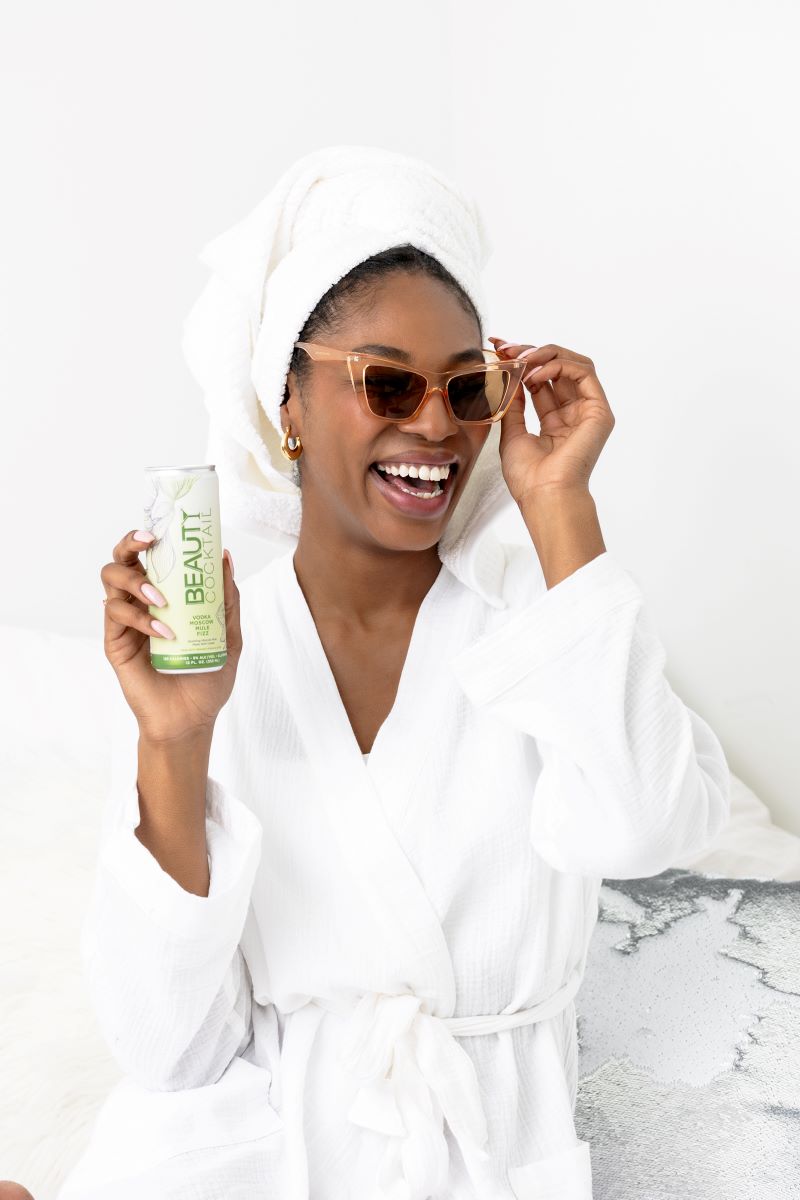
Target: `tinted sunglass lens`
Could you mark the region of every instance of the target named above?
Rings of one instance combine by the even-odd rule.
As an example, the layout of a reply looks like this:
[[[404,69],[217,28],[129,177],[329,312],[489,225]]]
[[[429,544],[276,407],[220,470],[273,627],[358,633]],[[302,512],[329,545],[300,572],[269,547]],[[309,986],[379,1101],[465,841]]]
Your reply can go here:
[[[457,418],[463,421],[483,421],[492,417],[499,409],[506,391],[509,375],[507,371],[488,371],[462,374],[449,381],[448,392],[451,405]]]
[[[425,393],[426,383],[425,377],[406,369],[375,365],[367,365],[364,375],[364,385],[369,408],[376,415],[393,420],[406,420],[415,413]],[[457,420],[469,423],[487,421],[500,409],[510,377],[507,371],[477,371],[460,374],[448,382],[448,395]]]
[[[395,420],[406,419],[413,415],[421,400],[425,390],[425,381],[423,377],[405,369],[371,365],[366,367],[364,380],[367,399],[372,412],[379,416]]]

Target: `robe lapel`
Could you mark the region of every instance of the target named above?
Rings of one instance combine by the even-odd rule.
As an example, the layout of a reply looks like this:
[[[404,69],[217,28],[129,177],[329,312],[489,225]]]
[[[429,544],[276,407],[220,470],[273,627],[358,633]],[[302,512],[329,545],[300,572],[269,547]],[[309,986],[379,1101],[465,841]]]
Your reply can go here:
[[[376,738],[374,772],[365,765],[310,611],[295,575],[292,552],[271,563],[277,575],[263,593],[261,626],[263,650],[277,676],[318,782],[318,795],[344,863],[391,944],[404,987],[427,1000],[426,1008],[434,1015],[451,1016],[455,1003],[455,983],[452,962],[442,928],[429,898],[397,838],[381,799],[376,780],[387,770],[403,771],[403,738],[408,736],[407,707],[414,701],[434,704],[435,688],[420,697],[408,694],[413,685],[411,669],[425,650],[427,615],[440,590],[456,584],[451,576],[440,574],[420,607],[396,703]],[[435,720],[415,721],[415,729],[427,729],[435,737]]]
[[[393,829],[398,831],[416,806],[431,803],[430,784],[426,769],[437,754],[437,746],[441,738],[441,712],[442,698],[448,686],[447,674],[450,652],[454,653],[457,634],[451,597],[460,584],[444,565],[420,606],[392,709],[378,731],[365,768],[372,779]]]

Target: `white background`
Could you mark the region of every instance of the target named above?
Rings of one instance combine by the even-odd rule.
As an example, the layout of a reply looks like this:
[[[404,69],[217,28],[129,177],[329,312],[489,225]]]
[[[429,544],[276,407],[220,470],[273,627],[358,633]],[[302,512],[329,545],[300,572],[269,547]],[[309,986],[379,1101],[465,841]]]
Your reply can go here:
[[[330,143],[376,144],[418,155],[448,170],[479,202],[495,246],[488,274],[489,334],[533,344],[557,343],[592,357],[618,422],[591,479],[607,547],[640,582],[667,650],[667,675],[675,691],[716,729],[732,767],[769,806],[776,821],[800,834],[796,760],[798,649],[798,270],[798,8],[787,0],[530,4],[403,0],[403,4],[170,0],[29,2],[4,6],[0,42],[3,189],[0,194],[4,542],[6,573],[0,622],[102,637],[101,568],[121,535],[141,521],[142,467],[157,462],[205,461],[205,408],[179,350],[181,323],[207,278],[195,255],[206,242],[249,212],[297,156]],[[240,579],[264,562],[264,546],[232,531],[227,538]],[[526,537],[524,526],[510,521],[507,536]]]

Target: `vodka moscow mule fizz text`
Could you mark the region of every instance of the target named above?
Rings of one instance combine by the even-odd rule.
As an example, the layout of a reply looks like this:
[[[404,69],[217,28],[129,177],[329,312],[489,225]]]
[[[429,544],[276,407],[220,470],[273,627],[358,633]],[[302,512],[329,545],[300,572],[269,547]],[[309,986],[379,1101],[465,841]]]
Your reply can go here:
[[[146,550],[146,577],[167,599],[166,607],[148,606],[152,616],[163,616],[176,635],[174,640],[152,635],[150,639],[151,662],[156,671],[185,673],[220,670],[224,665],[227,655],[218,478],[213,465],[149,467],[145,473],[145,528],[154,534],[155,540]]]

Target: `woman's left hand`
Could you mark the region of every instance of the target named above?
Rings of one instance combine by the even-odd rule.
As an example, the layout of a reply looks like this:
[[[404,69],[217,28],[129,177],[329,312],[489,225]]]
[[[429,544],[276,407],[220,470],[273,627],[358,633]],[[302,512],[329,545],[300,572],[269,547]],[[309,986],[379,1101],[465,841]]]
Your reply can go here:
[[[502,419],[499,450],[504,478],[514,499],[520,507],[539,490],[588,489],[589,478],[602,449],[614,426],[615,420],[591,359],[559,346],[551,344],[535,347],[491,337],[499,358],[524,358],[532,363],[532,369],[526,369],[510,405]],[[524,416],[525,399],[523,384],[529,389],[540,424],[540,434],[527,431]]]

